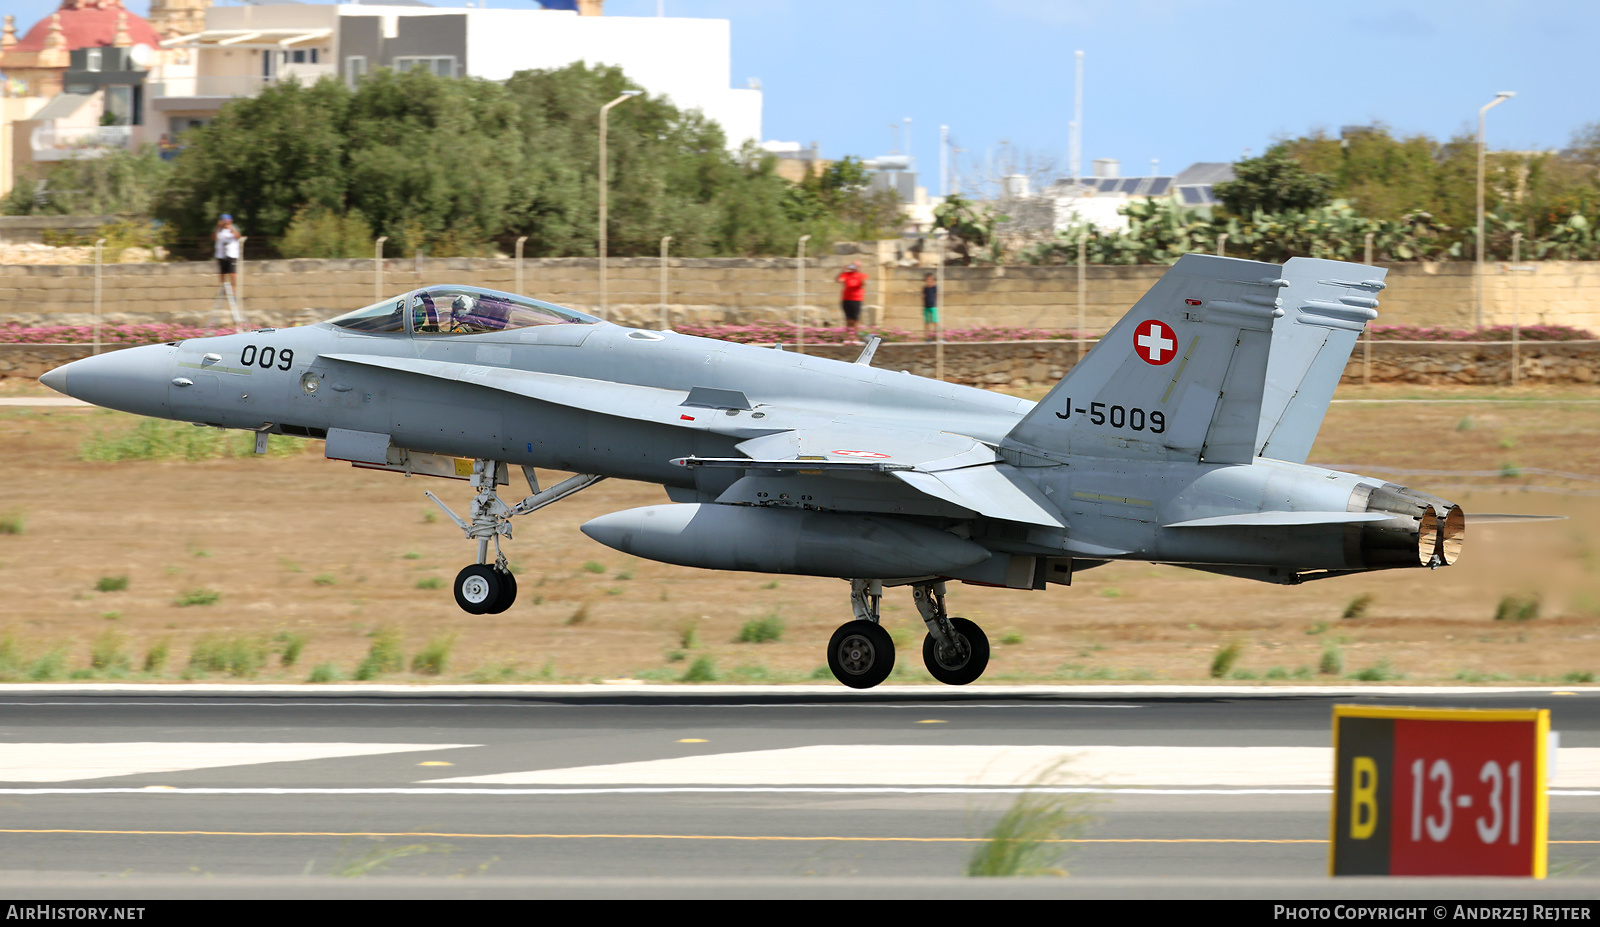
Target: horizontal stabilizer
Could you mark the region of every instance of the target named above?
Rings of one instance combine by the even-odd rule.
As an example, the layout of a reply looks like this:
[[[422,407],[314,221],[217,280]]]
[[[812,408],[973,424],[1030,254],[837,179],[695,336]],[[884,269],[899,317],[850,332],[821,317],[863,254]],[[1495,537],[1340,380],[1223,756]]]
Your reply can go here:
[[[1393,514],[1370,512],[1318,512],[1266,511],[1195,519],[1166,525],[1166,528],[1251,527],[1265,527],[1352,524],[1385,521],[1395,518]]]

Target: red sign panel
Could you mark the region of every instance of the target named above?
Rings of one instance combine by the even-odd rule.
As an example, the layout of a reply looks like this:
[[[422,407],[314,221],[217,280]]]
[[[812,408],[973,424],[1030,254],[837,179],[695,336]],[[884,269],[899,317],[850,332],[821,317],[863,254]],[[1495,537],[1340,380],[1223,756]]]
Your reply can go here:
[[[1338,706],[1334,708],[1335,782],[1330,865],[1334,875],[1448,875],[1545,877],[1547,812],[1545,792],[1549,722],[1546,710],[1447,710]]]

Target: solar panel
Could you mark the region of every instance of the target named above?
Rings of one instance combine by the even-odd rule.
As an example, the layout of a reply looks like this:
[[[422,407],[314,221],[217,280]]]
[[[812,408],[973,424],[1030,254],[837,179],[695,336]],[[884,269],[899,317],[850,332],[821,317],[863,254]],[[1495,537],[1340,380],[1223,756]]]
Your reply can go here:
[[[1125,194],[1133,194],[1143,181],[1144,178],[1130,178],[1123,181],[1119,191]]]
[[[1114,178],[1109,179],[1101,179],[1099,183],[1099,192],[1114,192],[1120,181]]]
[[[1147,192],[1147,194],[1153,196],[1162,195],[1166,193],[1170,187],[1171,183],[1171,178],[1165,177],[1158,177],[1153,179],[1153,184]]]
[[[1200,188],[1192,186],[1179,187],[1179,192],[1185,205],[1203,205],[1205,200],[1203,193]]]

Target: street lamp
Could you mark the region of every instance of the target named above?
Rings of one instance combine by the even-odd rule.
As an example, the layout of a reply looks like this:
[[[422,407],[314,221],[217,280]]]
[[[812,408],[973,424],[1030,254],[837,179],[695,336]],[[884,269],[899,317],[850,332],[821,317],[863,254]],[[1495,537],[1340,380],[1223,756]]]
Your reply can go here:
[[[805,259],[806,245],[812,234],[801,235],[798,240],[797,251],[797,301],[796,306],[797,328],[797,341],[796,348],[799,353],[804,353],[805,333]]]
[[[607,315],[607,246],[608,182],[607,137],[608,114],[612,108],[638,95],[642,91],[624,91],[617,98],[606,104],[600,109],[599,126],[599,298],[600,316],[604,319]]]
[[[1477,142],[1478,146],[1476,204],[1476,221],[1475,312],[1475,323],[1478,328],[1483,326],[1484,294],[1483,274],[1484,268],[1484,195],[1486,156],[1485,137],[1485,118],[1487,111],[1514,96],[1515,92],[1503,91],[1496,94],[1496,98],[1479,109]]]

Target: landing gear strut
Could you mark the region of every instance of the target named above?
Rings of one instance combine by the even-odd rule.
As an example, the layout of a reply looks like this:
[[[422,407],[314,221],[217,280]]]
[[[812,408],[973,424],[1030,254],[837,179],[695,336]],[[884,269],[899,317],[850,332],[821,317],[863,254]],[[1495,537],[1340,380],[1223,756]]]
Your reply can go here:
[[[477,541],[477,561],[461,570],[453,583],[456,603],[469,614],[498,614],[508,609],[517,597],[517,582],[501,549],[500,538],[512,539],[512,517],[529,513],[574,494],[604,479],[601,475],[580,474],[542,491],[531,467],[522,467],[532,494],[514,506],[507,506],[497,495],[500,465],[496,460],[479,459],[474,461],[471,486],[478,491],[472,503],[470,523],[458,516],[431,492],[424,492],[464,533],[467,539]],[[492,541],[496,557],[490,564],[487,552]]]
[[[887,679],[894,667],[895,655],[893,640],[881,626],[880,617],[883,582],[875,580],[852,580],[852,603],[857,618],[835,630],[828,646],[828,664],[836,678],[845,685],[860,689],[872,688]],[[986,669],[990,654],[987,637],[978,625],[964,618],[948,616],[945,606],[945,585],[942,581],[912,584],[913,599],[928,631],[922,647],[925,666],[935,679],[950,685],[965,685],[978,679]]]

